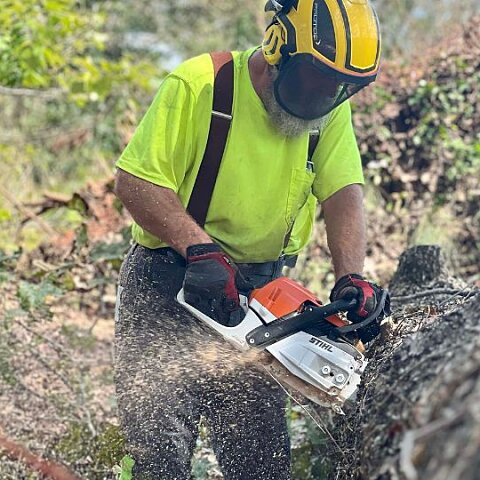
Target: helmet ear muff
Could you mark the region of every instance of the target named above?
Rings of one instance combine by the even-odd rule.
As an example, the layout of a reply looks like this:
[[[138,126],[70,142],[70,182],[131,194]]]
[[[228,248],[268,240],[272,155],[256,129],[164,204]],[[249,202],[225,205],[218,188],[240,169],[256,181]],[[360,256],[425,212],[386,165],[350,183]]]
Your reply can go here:
[[[285,33],[283,27],[275,19],[266,30],[263,43],[262,44],[262,50],[264,57],[266,61],[269,65],[278,65],[282,58],[281,48],[285,45]]]

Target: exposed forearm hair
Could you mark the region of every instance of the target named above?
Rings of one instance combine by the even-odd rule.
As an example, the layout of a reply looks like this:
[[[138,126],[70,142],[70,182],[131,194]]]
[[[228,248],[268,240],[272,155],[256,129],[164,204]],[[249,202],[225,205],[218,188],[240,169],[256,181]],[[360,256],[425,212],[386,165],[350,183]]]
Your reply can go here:
[[[328,245],[331,253],[335,274],[337,280],[346,274],[353,273],[363,274],[366,251],[366,225],[363,201],[363,191],[361,185],[350,185],[337,192],[322,204],[326,225]]]
[[[167,188],[160,187],[130,174],[118,168],[116,177],[115,192],[135,220],[141,227],[168,244],[179,253],[185,257],[187,247],[194,244],[207,243],[213,242],[205,231],[200,227],[186,211],[175,192]]]

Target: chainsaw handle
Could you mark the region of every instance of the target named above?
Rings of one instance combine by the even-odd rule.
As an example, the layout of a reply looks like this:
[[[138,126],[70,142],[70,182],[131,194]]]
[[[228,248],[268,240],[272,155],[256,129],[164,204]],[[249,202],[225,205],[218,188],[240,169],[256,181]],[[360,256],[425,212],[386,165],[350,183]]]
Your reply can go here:
[[[342,327],[337,328],[337,335],[347,334],[368,326],[378,318],[385,306],[386,301],[388,293],[386,290],[384,290],[376,308],[374,312],[369,316],[362,321],[357,323],[353,323],[349,325]]]
[[[267,347],[284,338],[316,324],[321,320],[341,312],[349,311],[357,306],[358,300],[354,298],[349,300],[341,299],[330,304],[320,306],[313,304],[307,305],[302,313],[292,317],[279,319],[266,325],[262,325],[249,332],[246,336],[247,343],[252,347],[263,348]],[[336,328],[334,325],[327,322],[324,334],[326,335]]]

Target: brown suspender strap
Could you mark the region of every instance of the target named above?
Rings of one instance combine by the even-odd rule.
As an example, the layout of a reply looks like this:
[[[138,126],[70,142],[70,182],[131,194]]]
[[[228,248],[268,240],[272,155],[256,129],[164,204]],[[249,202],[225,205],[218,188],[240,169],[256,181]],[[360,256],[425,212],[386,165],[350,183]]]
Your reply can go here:
[[[308,159],[307,161],[310,163],[313,162],[313,156],[316,149],[318,145],[320,137],[320,132],[318,131],[311,131],[309,135]],[[307,167],[308,169],[308,165],[307,163]]]
[[[226,145],[232,119],[234,84],[234,64],[231,52],[216,52],[211,54],[214,70],[213,107],[209,133],[205,151],[187,209],[190,214],[200,226],[204,227]]]
[[[216,52],[211,54],[214,70],[213,106],[210,128],[206,147],[189,203],[187,209],[190,214],[200,226],[204,227],[227,141],[232,119],[234,84],[234,64],[231,52]],[[309,139],[307,169],[313,161],[313,156],[319,141],[319,132],[311,132]],[[293,228],[293,223],[285,238],[284,247],[288,245]]]

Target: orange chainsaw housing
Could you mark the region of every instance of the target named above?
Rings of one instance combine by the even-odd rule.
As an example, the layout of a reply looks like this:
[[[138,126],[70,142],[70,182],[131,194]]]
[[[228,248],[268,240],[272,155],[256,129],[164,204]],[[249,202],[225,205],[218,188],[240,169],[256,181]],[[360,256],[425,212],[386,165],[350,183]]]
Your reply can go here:
[[[300,284],[286,277],[281,277],[276,279],[259,289],[254,290],[249,298],[251,302],[254,298],[273,315],[277,318],[281,318],[286,316],[295,312],[300,312],[306,301],[318,306],[322,306],[321,301]],[[329,322],[338,327],[346,326],[349,323],[334,315],[326,318]]]

